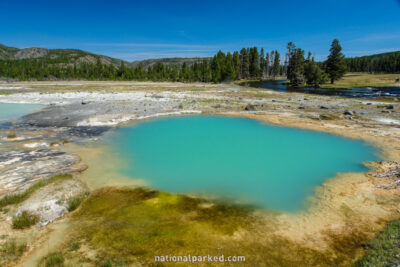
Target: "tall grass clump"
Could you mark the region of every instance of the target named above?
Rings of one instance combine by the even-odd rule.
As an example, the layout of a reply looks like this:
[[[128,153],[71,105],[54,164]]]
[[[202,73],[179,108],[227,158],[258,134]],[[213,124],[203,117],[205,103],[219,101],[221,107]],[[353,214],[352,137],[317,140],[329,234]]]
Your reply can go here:
[[[63,267],[64,265],[65,259],[62,253],[60,252],[54,252],[47,255],[47,256],[43,258],[41,262],[38,266],[45,267]]]
[[[39,216],[28,211],[22,211],[21,214],[17,215],[12,218],[12,227],[15,229],[22,229],[29,228],[34,225],[38,222],[40,218]]]
[[[23,192],[21,193],[14,194],[8,195],[0,199],[0,208],[2,208],[8,205],[17,204],[22,202],[29,198],[34,192],[43,187],[51,183],[58,182],[56,181],[61,181],[72,178],[72,176],[68,174],[59,174],[53,176],[49,178],[38,182],[33,185]]]

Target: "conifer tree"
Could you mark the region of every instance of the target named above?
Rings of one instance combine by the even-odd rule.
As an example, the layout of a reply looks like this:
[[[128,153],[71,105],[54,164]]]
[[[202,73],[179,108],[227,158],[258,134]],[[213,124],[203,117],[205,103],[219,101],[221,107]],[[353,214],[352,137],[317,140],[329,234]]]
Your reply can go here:
[[[330,54],[326,62],[326,71],[329,76],[332,85],[334,81],[340,79],[345,73],[347,69],[346,64],[343,53],[340,51],[342,51],[342,47],[340,45],[338,40],[334,39],[331,45],[330,52]]]
[[[273,76],[275,77],[279,75],[280,71],[280,55],[278,51],[276,49],[274,59],[273,72]]]
[[[249,66],[250,64],[249,59],[248,50],[244,48],[243,47],[240,53],[241,61],[241,76],[244,80],[245,79],[249,78]]]

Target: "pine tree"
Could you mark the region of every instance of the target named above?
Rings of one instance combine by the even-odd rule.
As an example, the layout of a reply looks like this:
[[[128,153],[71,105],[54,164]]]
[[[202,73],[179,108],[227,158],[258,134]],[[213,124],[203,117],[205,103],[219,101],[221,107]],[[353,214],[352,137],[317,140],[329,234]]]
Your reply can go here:
[[[269,77],[270,75],[270,55],[267,51],[265,60],[266,68],[265,66],[266,76]]]
[[[233,62],[235,71],[235,75],[236,79],[240,79],[241,77],[241,73],[240,69],[241,69],[240,57],[238,52],[236,50],[233,54]]]
[[[342,52],[342,48],[339,43],[338,39],[334,39],[331,45],[330,52],[330,54],[326,62],[326,71],[329,76],[332,85],[334,81],[340,79],[345,73],[347,69],[346,63]]]
[[[294,44],[290,41],[287,46],[288,52],[288,64],[287,77],[289,81],[292,86],[297,87],[303,85],[304,81],[304,52],[301,48],[296,48]]]
[[[275,77],[279,75],[280,71],[280,55],[278,51],[276,49],[274,59],[273,72],[273,76]]]
[[[259,55],[257,47],[252,47],[254,48],[250,48],[250,69],[249,67],[250,76],[251,78],[255,78],[259,77]]]
[[[229,51],[225,59],[224,70],[224,74],[223,76],[225,80],[235,80],[236,76],[233,59],[232,55]]]
[[[262,78],[264,77],[265,69],[265,55],[264,48],[261,48],[259,59],[260,71],[260,77]]]
[[[240,53],[241,61],[241,78],[245,79],[249,78],[249,65],[250,65],[248,52],[247,49],[243,48],[242,49]]]
[[[319,85],[327,81],[327,77],[328,78],[326,74],[314,60],[312,57],[311,53],[309,52],[306,60],[304,66],[304,75],[306,84],[315,87],[319,87]]]

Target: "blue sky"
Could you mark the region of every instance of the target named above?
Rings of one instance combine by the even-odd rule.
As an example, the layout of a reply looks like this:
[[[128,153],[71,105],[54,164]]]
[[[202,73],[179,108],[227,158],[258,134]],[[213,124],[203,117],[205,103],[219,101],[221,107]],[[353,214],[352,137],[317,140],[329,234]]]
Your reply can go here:
[[[276,49],[284,53],[287,42],[292,41],[299,47],[312,52],[320,60],[326,58],[332,38],[339,38],[346,56],[354,56],[400,50],[400,0],[282,0],[269,1],[249,0],[244,1],[230,0],[185,0],[157,1],[153,0],[131,1],[51,0],[19,1],[0,0],[0,43],[16,47],[77,48],[131,61],[149,58],[206,56],[214,55],[220,48],[224,52],[238,50],[242,47],[257,46],[267,50]]]

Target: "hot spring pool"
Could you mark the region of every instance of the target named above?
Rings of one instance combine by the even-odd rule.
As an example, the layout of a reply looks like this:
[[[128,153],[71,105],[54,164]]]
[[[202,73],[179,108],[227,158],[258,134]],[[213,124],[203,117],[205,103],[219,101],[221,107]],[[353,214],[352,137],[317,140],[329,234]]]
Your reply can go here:
[[[224,199],[276,210],[294,212],[307,207],[307,198],[314,193],[315,187],[322,184],[326,179],[334,177],[338,172],[361,172],[367,169],[361,162],[377,160],[377,150],[363,142],[318,132],[268,125],[252,119],[214,116],[188,116],[157,119],[118,129],[109,136],[108,141],[112,147],[126,163],[121,172],[130,177],[143,179],[151,188],[178,193],[194,193],[199,195],[214,196]]]

